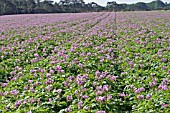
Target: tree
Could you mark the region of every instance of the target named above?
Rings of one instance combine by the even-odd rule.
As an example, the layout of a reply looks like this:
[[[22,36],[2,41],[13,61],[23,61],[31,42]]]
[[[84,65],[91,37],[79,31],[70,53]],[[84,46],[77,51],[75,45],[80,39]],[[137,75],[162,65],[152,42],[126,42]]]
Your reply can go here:
[[[15,7],[14,6],[10,0],[1,0],[0,3],[0,15],[7,14],[14,14],[15,12],[14,11]]]
[[[118,4],[114,1],[112,2],[107,2],[107,4],[106,8],[110,11],[119,11],[123,9],[122,5]]]
[[[147,4],[146,6],[146,3],[143,2],[139,2],[135,4],[137,8],[136,10],[140,10],[143,11],[141,10],[146,11],[148,10]]]
[[[27,8],[28,8],[28,13],[34,13],[34,10],[36,6],[36,4],[34,0],[27,0],[27,4],[29,4]]]
[[[152,10],[156,10],[162,8],[166,7],[165,6],[165,4],[160,0],[155,0],[157,1],[153,1],[149,3],[147,3],[148,8]]]
[[[0,2],[0,15],[3,15],[3,11],[4,1],[2,0]]]
[[[170,9],[170,3],[165,3],[160,0],[156,0],[149,3],[139,2],[135,4],[118,4],[114,1],[110,2],[107,2],[107,6],[105,7],[103,7],[94,2],[93,2],[86,4],[85,4],[84,0],[60,0],[60,2],[58,3],[53,3],[53,1],[49,0],[0,0],[0,15],[9,14],[17,14],[36,13],[73,13],[84,12],[101,11],[105,10],[110,11],[132,11],[145,10],[143,11],[150,10],[162,10],[162,9],[166,10]]]

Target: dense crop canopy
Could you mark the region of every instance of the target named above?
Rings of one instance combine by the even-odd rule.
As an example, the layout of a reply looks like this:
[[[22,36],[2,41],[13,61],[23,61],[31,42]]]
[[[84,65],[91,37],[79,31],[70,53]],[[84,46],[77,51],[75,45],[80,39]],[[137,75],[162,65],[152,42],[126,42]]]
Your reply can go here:
[[[0,17],[0,112],[5,113],[66,113],[70,112],[75,113],[122,113],[126,112],[141,113],[166,113],[170,112],[170,52],[170,12],[121,12],[117,13],[117,30],[115,30],[115,17],[114,13],[108,12],[101,12],[99,13],[65,14],[27,15],[22,15],[4,16]]]

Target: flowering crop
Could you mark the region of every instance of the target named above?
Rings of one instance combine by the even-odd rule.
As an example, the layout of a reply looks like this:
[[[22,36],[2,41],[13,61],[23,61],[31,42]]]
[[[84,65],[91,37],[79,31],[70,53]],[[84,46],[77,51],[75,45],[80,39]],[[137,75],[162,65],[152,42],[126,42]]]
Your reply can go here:
[[[121,12],[117,13],[117,29],[115,32],[114,13],[110,12],[99,12],[97,13],[57,14],[17,15],[7,16],[0,17],[0,112],[5,113],[78,113],[122,113],[126,112],[141,113],[166,113],[170,112],[170,64],[170,13],[166,12]]]

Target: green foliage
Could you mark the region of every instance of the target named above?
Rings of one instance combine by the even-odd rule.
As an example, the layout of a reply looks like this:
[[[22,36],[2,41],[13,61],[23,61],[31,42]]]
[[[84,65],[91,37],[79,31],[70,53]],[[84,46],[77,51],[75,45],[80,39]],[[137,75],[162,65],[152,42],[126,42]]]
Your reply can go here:
[[[2,46],[0,53],[0,112],[5,113],[24,113],[28,112],[37,113],[63,113],[67,112],[76,113],[95,113],[99,110],[108,113],[168,113],[170,109],[169,107],[170,103],[169,100],[170,88],[169,84],[170,76],[170,65],[169,61],[170,57],[169,36],[169,28],[170,20],[168,12],[135,12],[131,13],[123,12],[118,13],[118,29],[115,36],[113,35],[114,21],[114,13],[108,12],[101,13],[87,13],[83,14],[85,18],[78,18],[83,13],[77,14],[67,14],[62,17],[67,20],[59,20],[62,22],[48,21],[52,18],[57,19],[62,15],[37,15],[26,15],[28,20],[16,29],[9,28],[1,33],[2,38],[1,42]],[[12,16],[6,16],[9,20],[8,22],[14,23]],[[39,23],[44,16],[45,18],[45,23]],[[30,23],[29,19],[33,19],[33,23]],[[19,20],[15,20],[17,24]],[[24,24],[28,27],[23,27]]]

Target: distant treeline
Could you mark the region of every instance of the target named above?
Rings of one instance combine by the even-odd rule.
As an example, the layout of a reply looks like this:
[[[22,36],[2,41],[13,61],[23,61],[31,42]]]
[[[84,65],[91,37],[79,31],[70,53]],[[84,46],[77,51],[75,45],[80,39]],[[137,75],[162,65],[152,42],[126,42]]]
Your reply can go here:
[[[86,3],[82,0],[62,0],[58,3],[51,0],[0,0],[0,15],[9,14],[26,14],[45,13],[70,13],[89,12],[108,11],[141,11],[160,10],[170,10],[170,3],[165,3],[160,0],[153,1],[149,3],[140,2],[133,4],[117,4],[115,1],[107,3],[106,7],[101,6],[94,2],[89,3],[85,4]]]

